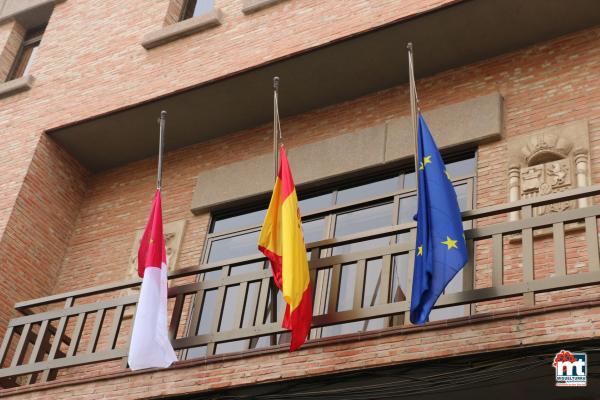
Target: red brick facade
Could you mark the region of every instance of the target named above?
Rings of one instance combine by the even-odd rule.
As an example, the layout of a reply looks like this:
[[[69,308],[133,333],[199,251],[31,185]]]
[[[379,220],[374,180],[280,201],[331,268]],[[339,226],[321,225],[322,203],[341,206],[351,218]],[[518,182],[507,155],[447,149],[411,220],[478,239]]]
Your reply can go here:
[[[238,71],[453,1],[359,1],[350,6],[338,1],[289,0],[252,15],[244,15],[238,0],[215,0],[226,16],[222,26],[148,51],[140,45],[141,36],[163,26],[170,1],[79,1],[71,0],[55,6],[32,73],[37,80],[32,90],[0,100],[0,285],[0,335],[13,315],[14,302],[125,279],[134,232],[144,225],[153,192],[156,159],[148,159],[97,174],[90,173],[48,137],[44,130],[98,115]],[[542,301],[547,308],[517,316],[502,311],[517,311],[518,301],[492,305],[494,316],[480,316],[468,321],[433,324],[432,330],[410,327],[343,341],[326,339],[291,355],[283,347],[241,358],[235,356],[183,362],[168,370],[145,373],[126,373],[114,362],[114,373],[98,379],[92,376],[111,370],[104,366],[89,366],[67,373],[62,381],[6,391],[0,395],[20,399],[65,398],[79,399],[114,398],[136,398],[204,391],[219,388],[426,359],[537,344],[594,338],[600,334],[600,302],[597,287]],[[550,126],[587,118],[589,125],[592,183],[600,182],[600,28],[592,28],[417,81],[422,108],[426,110],[499,91],[504,99],[504,132],[506,139]],[[188,222],[177,268],[198,265],[210,218],[208,212],[195,217],[189,210],[197,174],[231,162],[272,152],[270,124],[169,152],[165,158],[163,201],[165,222],[184,219]],[[408,87],[404,85],[282,120],[287,148],[310,143],[409,114]],[[507,199],[507,146],[504,140],[480,145],[477,149],[476,207],[506,203]],[[567,238],[567,268],[574,271],[586,262],[576,233]],[[552,262],[551,242],[536,241],[536,273],[547,276]],[[489,250],[478,253],[476,287],[489,286]],[[0,48],[15,34],[12,22],[0,24]],[[572,308],[556,306],[556,302],[581,302]],[[0,75],[4,69],[4,53],[0,53]],[[270,40],[275,31],[285,40]],[[69,374],[88,377],[82,383]],[[516,279],[519,261],[514,259]],[[482,303],[480,311],[491,311]]]

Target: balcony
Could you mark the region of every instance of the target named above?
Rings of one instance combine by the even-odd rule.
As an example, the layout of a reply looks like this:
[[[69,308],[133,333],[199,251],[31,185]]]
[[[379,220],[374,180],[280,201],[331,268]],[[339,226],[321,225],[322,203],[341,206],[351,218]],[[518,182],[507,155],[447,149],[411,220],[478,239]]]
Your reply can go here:
[[[600,193],[600,184],[590,187],[463,212],[467,241],[471,254],[470,261],[463,271],[460,290],[445,293],[436,304],[436,310],[457,310],[453,313],[441,314],[443,322],[433,322],[417,329],[443,329],[450,324],[477,323],[493,316],[526,312],[543,313],[550,307],[568,307],[585,300],[600,282],[600,255],[598,243],[598,221],[600,205],[593,205],[592,198]],[[10,321],[0,348],[0,386],[5,388],[76,377],[122,372],[126,369],[129,338],[140,282],[136,280],[95,287],[18,303],[14,307],[22,315]],[[332,239],[309,243],[311,277],[315,293],[313,327],[310,338],[305,347],[319,346],[324,337],[347,333],[345,340],[356,340],[367,330],[376,330],[376,334],[400,335],[406,330],[415,329],[408,321],[415,229],[415,223],[407,223]],[[264,257],[256,255],[179,270],[170,275],[169,303],[171,340],[181,360],[201,359],[208,362],[226,357],[242,357],[263,352],[286,351],[286,333],[281,328],[282,308],[272,282],[270,269]],[[570,201],[572,206],[565,211],[554,213],[540,212],[542,206]],[[374,198],[373,203],[388,197],[396,202],[406,193],[401,191]],[[338,254],[331,249],[361,243],[357,250]],[[573,207],[577,199],[587,199],[588,206]],[[349,329],[326,330],[335,327],[354,326]],[[381,245],[381,238],[390,239],[387,245]],[[587,286],[590,290],[568,291]]]

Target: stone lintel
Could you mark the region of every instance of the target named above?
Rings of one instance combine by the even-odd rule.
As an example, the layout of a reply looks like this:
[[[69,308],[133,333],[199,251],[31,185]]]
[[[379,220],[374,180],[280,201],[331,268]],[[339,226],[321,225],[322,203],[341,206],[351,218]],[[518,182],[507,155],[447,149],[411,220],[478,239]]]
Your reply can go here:
[[[399,161],[409,161],[414,153],[410,116],[406,116],[324,140],[289,149],[288,154],[296,185],[300,186],[314,183],[352,172],[358,172]],[[273,180],[273,155],[269,153],[261,156],[229,164],[199,173],[191,205],[192,212],[196,214],[212,209],[266,195],[272,190]],[[445,148],[470,145],[500,138],[502,134],[502,97],[498,92],[488,95],[431,110],[424,115],[440,147]]]
[[[186,36],[221,25],[222,21],[222,14],[221,10],[217,8],[205,14],[195,17],[183,20],[166,26],[158,30],[149,33],[144,36],[141,43],[144,48],[148,50],[166,43],[168,43]]]
[[[31,89],[34,81],[34,77],[30,75],[26,75],[19,78],[4,82],[0,84],[0,98],[2,98]]]

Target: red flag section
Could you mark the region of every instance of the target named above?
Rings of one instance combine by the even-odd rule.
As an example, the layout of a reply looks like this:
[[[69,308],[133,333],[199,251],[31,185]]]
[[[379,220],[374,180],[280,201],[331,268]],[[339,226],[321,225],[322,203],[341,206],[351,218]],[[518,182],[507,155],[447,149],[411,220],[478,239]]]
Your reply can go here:
[[[163,232],[161,197],[160,189],[157,189],[154,196],[150,215],[144,232],[140,244],[138,252],[138,276],[143,279],[145,269],[149,267],[160,268],[162,263],[166,263],[166,256]]]

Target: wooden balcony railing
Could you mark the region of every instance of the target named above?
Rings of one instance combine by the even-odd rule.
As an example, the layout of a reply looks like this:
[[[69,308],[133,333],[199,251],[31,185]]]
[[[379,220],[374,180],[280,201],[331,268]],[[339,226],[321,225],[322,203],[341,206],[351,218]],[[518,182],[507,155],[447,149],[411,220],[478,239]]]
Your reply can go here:
[[[466,313],[484,313],[494,309],[494,300],[502,307],[502,299],[512,298],[524,306],[534,306],[538,294],[600,283],[600,257],[598,245],[598,229],[599,205],[592,205],[592,196],[600,194],[600,185],[464,212],[463,219],[471,228],[465,231],[471,255],[469,264],[464,268],[462,291],[441,295],[435,309],[465,304]],[[62,370],[87,364],[121,360],[119,369],[125,368],[132,317],[137,299],[137,292],[130,290],[140,284],[136,280],[85,289],[18,303],[14,307],[24,315],[10,321],[0,348],[0,386],[9,387],[56,379]],[[277,309],[277,293],[273,288],[270,270],[264,258],[258,255],[180,270],[170,275],[170,332],[172,343],[182,359],[219,354],[224,351],[273,345],[285,339],[280,321],[282,311]],[[308,244],[311,274],[315,295],[315,308],[311,338],[320,337],[328,326],[364,321],[383,318],[386,326],[408,324],[412,266],[414,247],[415,223],[408,223]],[[538,216],[535,207],[586,198],[590,205]],[[552,255],[553,260],[542,274],[538,272],[535,244],[549,238],[553,241],[553,246],[543,246],[542,250]],[[391,238],[387,245],[339,254],[331,249],[350,244],[367,243],[379,238]],[[570,241],[574,241],[580,258],[587,264],[573,271],[566,256]],[[402,256],[408,262],[402,272],[394,260]],[[352,280],[343,279],[347,265],[352,265]],[[399,273],[404,274],[401,287],[391,285]],[[370,266],[375,260],[377,264],[375,283]],[[350,306],[340,307],[341,298],[349,301]],[[240,271],[235,268],[240,266],[253,266]],[[209,274],[218,278],[204,279]],[[483,301],[486,307],[476,308]]]

